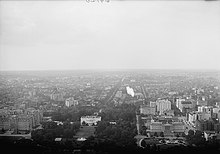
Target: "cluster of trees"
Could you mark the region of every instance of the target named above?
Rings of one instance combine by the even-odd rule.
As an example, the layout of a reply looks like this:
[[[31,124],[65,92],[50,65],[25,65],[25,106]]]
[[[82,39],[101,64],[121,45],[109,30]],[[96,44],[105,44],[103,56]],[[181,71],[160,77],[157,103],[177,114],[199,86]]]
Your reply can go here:
[[[205,143],[205,139],[203,133],[204,132],[202,132],[198,130],[197,130],[194,132],[193,130],[189,130],[188,133],[188,135],[186,137],[187,141],[190,145],[194,144],[198,146],[206,144]]]
[[[107,107],[107,108],[103,110],[104,111],[100,113],[101,118],[102,116],[102,121],[117,121],[119,120],[128,121],[132,123],[132,122],[136,122],[136,113],[137,107],[135,105],[129,104],[123,104],[119,106],[117,106]]]
[[[55,140],[55,138],[60,138],[58,137],[65,138],[73,138],[73,137],[79,129],[80,128],[80,124],[81,123],[77,122],[71,124],[68,122],[64,122],[63,125],[58,125],[54,122],[52,121],[50,122],[43,122],[42,125],[44,129],[33,130],[31,133],[32,139],[39,143],[46,144]]]
[[[95,132],[96,137],[99,139],[106,139],[113,142],[118,146],[122,147],[127,146],[131,146],[135,144],[134,136],[137,134],[136,129],[136,127],[134,123],[131,123],[127,121],[117,121],[119,122],[115,125],[105,121],[100,121],[102,122],[99,122]]]
[[[80,117],[83,116],[89,115],[93,115],[95,111],[96,112],[100,110],[96,108],[91,106],[87,107],[81,107],[79,106],[77,107],[63,108],[57,111],[58,112],[54,112],[51,114],[47,116],[51,116],[53,121],[72,121],[74,122],[79,121]],[[43,113],[46,114],[48,113]]]
[[[86,148],[87,148],[95,149],[96,152],[101,150],[103,152],[111,152],[115,150],[135,149],[137,148],[135,139],[134,138],[137,133],[136,126],[136,116],[135,114],[136,108],[134,105],[124,104],[122,104],[124,105],[107,108],[101,112],[102,121],[98,122],[95,132],[95,137],[90,137],[90,138],[86,140]],[[115,123],[110,123],[113,122]]]

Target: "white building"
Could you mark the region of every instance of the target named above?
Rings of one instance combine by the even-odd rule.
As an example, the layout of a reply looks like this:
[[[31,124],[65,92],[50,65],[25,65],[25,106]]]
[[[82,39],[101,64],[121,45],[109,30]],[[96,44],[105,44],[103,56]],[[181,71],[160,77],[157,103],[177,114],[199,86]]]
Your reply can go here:
[[[167,110],[171,110],[171,102],[167,100],[157,100],[156,103],[156,111],[159,112],[160,115],[164,113],[163,112]]]
[[[195,122],[197,119],[197,112],[192,112],[188,113],[188,121],[191,123],[195,123]]]
[[[80,120],[81,125],[83,125],[83,123],[90,125],[88,126],[97,125],[97,122],[100,121],[101,121],[101,117],[99,116],[82,116]]]
[[[211,106],[198,106],[198,112],[202,112],[211,113],[213,109],[213,107]]]
[[[179,107],[181,103],[181,102],[185,101],[185,99],[179,98],[177,99],[176,100],[176,107],[179,108]]]
[[[78,105],[78,101],[76,99],[75,101],[73,97],[71,97],[65,100],[65,104],[68,108],[69,107],[73,105],[74,106]]]

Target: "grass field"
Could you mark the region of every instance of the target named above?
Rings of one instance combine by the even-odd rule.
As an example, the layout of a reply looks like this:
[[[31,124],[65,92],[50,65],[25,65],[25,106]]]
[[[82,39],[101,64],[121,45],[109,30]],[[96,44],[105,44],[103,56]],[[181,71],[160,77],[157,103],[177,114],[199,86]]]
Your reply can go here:
[[[79,138],[88,138],[90,136],[94,135],[95,129],[95,127],[93,126],[81,126],[79,131],[78,131],[74,137]]]

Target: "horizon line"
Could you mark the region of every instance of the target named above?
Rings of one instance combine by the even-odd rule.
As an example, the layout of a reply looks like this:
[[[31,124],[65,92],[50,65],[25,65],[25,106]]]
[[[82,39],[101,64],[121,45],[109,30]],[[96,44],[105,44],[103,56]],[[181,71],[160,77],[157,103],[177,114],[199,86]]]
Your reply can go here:
[[[33,71],[31,72],[48,71],[62,71],[60,72],[65,71],[132,71],[145,70],[152,71],[156,70],[161,71],[220,71],[220,69],[217,68],[213,69],[214,68],[210,69],[196,68],[106,68],[108,69],[102,68],[97,68],[91,69],[92,68],[88,69],[36,69],[30,70],[32,69],[27,69],[21,70],[23,69],[17,70],[0,70],[0,72],[29,72]]]

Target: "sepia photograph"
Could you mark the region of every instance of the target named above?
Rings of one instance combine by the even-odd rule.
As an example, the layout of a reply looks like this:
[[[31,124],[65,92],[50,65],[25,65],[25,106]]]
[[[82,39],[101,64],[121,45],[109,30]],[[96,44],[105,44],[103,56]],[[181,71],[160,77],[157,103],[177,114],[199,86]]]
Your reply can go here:
[[[0,0],[0,153],[5,154],[116,154],[148,154],[207,153],[211,154],[220,153],[220,0]]]

